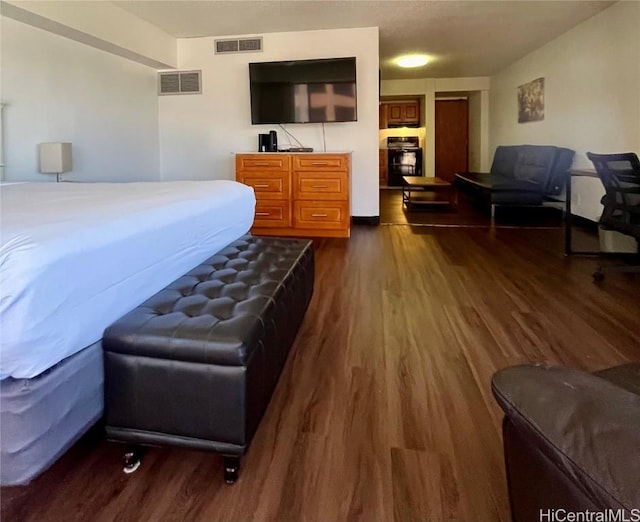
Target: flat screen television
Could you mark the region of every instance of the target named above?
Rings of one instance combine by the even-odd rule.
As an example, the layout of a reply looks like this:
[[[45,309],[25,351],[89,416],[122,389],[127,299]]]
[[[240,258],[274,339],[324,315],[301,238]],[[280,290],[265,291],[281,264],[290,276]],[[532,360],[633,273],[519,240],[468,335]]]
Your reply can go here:
[[[357,121],[356,72],[356,57],[342,58],[253,63],[249,63],[252,124],[316,123],[325,122],[346,122]]]

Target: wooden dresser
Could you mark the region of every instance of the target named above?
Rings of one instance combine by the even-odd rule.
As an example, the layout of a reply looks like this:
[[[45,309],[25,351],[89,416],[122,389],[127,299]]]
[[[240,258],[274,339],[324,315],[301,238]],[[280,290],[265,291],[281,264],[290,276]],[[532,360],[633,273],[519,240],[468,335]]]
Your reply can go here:
[[[257,153],[257,154],[236,154],[236,180],[254,188],[257,200],[255,218],[251,232],[257,235],[272,235],[314,237],[350,237],[350,171],[351,155],[347,153]]]

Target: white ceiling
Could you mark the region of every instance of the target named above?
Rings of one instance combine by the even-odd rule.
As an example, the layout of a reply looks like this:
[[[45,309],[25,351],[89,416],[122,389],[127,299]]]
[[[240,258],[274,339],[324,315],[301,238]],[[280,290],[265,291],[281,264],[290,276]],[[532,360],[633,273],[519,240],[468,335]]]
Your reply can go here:
[[[573,0],[567,1],[483,1],[429,0],[423,1],[401,0],[372,1],[366,0],[343,0],[339,1],[303,0],[292,1],[264,0],[257,1],[239,0],[194,1],[186,0],[125,0],[114,3],[176,37],[259,35],[263,33],[375,26],[380,27],[380,66],[383,79],[490,76],[532,51],[614,3],[610,1]],[[433,58],[427,66],[411,70],[401,69],[393,64],[393,59],[402,53],[426,53]]]

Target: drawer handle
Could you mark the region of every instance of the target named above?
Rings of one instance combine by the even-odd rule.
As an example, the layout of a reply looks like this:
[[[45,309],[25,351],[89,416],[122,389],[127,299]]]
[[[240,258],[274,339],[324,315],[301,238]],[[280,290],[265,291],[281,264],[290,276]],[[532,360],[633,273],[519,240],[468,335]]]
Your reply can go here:
[[[269,216],[270,214],[270,212],[256,212],[255,215],[258,216]]]
[[[257,188],[267,188],[270,186],[267,184],[255,184],[254,187]]]
[[[312,188],[316,189],[319,188],[327,188],[327,185],[312,185]]]
[[[267,162],[254,162],[253,165],[256,166],[269,166],[269,163]]]
[[[315,166],[325,166],[329,164],[326,162],[312,162],[311,164]]]
[[[313,214],[310,216],[315,217],[328,217],[328,214],[324,213],[322,214]]]

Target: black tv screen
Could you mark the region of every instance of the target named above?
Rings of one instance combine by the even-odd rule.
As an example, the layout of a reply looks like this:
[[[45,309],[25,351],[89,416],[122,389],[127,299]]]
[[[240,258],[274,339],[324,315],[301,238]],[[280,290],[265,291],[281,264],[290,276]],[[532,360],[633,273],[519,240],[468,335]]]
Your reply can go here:
[[[327,122],[344,122],[357,121],[356,70],[356,57],[343,58],[253,63],[249,63],[252,124],[314,123]]]

